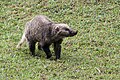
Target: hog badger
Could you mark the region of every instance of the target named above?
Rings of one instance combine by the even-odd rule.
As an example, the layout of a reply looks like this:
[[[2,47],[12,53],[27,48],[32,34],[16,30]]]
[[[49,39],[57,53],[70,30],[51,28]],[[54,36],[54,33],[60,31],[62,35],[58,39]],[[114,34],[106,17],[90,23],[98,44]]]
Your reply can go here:
[[[70,28],[67,24],[61,23],[56,23],[51,20],[46,16],[42,15],[37,15],[39,16],[35,16],[33,19],[26,23],[24,32],[22,37],[20,41],[17,46],[18,49],[22,44],[23,42],[27,40],[29,46],[30,54],[34,56],[35,56],[35,44],[38,43],[38,48],[39,50],[43,49],[43,50],[46,54],[47,58],[50,58],[52,55],[50,51],[49,47],[53,42],[54,46],[54,50],[56,58],[57,59],[61,58],[60,57],[61,51],[61,44],[63,40],[63,38],[67,37],[71,37],[77,34],[77,31],[74,30]]]

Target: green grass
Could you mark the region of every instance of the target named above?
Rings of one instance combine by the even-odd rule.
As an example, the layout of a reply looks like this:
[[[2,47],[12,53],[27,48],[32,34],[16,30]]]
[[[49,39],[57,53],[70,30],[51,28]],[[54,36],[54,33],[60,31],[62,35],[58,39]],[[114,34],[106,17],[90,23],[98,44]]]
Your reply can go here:
[[[1,0],[0,3],[0,80],[119,80],[120,78],[120,0],[102,0],[98,3],[97,3],[93,0],[89,3],[83,1],[77,0],[70,1],[70,0],[35,0]],[[44,58],[46,57],[44,52],[37,49],[36,52],[42,57],[33,57],[28,54],[29,50],[27,46],[23,45],[21,49],[19,49],[19,50],[15,48],[17,44],[21,38],[25,23],[31,19],[36,15],[40,15],[38,14],[42,14],[46,15],[56,22],[63,22],[68,24],[74,29],[79,31],[77,35],[71,38],[67,38],[63,40],[62,46],[62,50],[61,59],[58,61],[51,60]],[[53,53],[52,46],[51,48],[51,49]],[[52,57],[55,58],[55,56]]]

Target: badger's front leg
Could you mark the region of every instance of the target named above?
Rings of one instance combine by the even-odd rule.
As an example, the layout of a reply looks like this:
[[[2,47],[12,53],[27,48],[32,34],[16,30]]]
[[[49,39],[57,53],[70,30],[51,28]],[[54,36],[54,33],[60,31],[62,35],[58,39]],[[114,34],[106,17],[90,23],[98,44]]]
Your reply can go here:
[[[61,46],[62,40],[58,40],[60,41],[54,42],[54,50],[56,57],[56,59],[60,59],[61,51]]]
[[[35,46],[36,42],[32,41],[28,41],[29,45],[30,53],[31,55],[35,56]]]
[[[51,57],[52,55],[49,48],[50,45],[45,45],[42,47],[47,56],[47,59]]]

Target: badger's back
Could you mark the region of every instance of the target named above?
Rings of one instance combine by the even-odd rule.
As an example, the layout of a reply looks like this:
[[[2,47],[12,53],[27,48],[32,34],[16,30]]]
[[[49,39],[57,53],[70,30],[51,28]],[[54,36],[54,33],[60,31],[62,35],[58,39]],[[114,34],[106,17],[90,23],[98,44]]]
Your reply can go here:
[[[39,39],[39,42],[42,38],[43,31],[44,33],[48,32],[46,31],[47,27],[46,29],[47,25],[46,27],[45,25],[52,23],[52,20],[51,20],[47,17],[43,15],[39,15],[37,16],[36,16],[30,21],[26,23],[26,28],[25,33],[26,31],[26,35],[25,35],[27,39],[32,39],[38,41]]]
[[[41,27],[43,25],[48,24],[52,22],[52,20],[50,20],[47,16],[41,15],[37,15],[39,16],[34,16],[36,17],[31,20],[31,25],[32,23],[34,27]]]

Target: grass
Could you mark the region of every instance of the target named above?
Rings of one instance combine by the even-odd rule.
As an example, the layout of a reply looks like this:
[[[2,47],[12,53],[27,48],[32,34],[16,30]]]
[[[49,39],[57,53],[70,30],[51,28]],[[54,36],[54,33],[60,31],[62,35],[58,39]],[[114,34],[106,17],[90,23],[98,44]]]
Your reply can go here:
[[[0,3],[1,8],[0,11],[0,79],[3,80],[119,80],[120,78],[120,0],[101,0],[98,4],[97,2],[96,4],[94,0],[92,0],[88,3],[81,0],[76,0],[72,1],[66,0],[25,0],[1,0]],[[36,50],[36,52],[42,57],[33,57],[28,54],[29,50],[27,46],[23,45],[21,49],[19,50],[15,48],[21,37],[23,32],[25,23],[31,19],[36,15],[40,15],[38,14],[42,14],[46,15],[56,22],[63,22],[69,24],[72,28],[77,30],[79,31],[77,35],[77,36],[71,38],[67,38],[63,41],[62,46],[62,50],[61,59],[58,61],[50,60],[45,58],[45,53],[42,51]],[[54,55],[53,58],[55,57]]]

